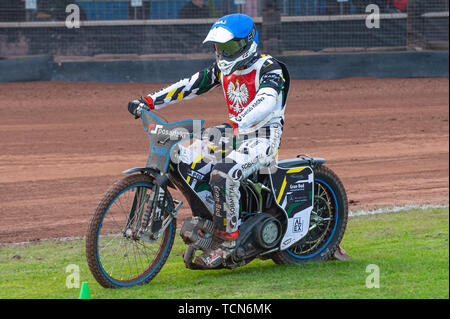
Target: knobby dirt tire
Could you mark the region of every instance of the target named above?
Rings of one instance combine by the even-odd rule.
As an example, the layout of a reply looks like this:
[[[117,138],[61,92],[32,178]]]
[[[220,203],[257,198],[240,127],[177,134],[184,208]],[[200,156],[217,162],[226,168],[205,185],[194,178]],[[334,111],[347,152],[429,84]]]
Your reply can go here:
[[[317,245],[318,249],[315,252],[308,255],[308,253],[302,255],[295,252],[295,247],[301,243],[303,239],[286,250],[274,253],[270,256],[274,262],[278,264],[299,264],[309,262],[327,261],[338,248],[341,241],[344,235],[347,223],[348,215],[348,202],[345,189],[339,177],[330,169],[323,165],[321,165],[314,168],[314,184],[318,183],[329,191],[334,202],[329,207],[333,207],[338,213],[335,219],[335,227],[331,234],[323,239],[321,245]],[[309,235],[307,234],[305,238]]]
[[[152,177],[144,174],[137,174],[135,175],[130,175],[120,180],[111,186],[109,190],[105,193],[99,202],[89,223],[86,238],[86,256],[89,268],[92,274],[99,284],[106,288],[112,288],[129,287],[146,284],[152,280],[159,272],[167,260],[173,245],[176,231],[176,219],[172,220],[169,225],[161,236],[161,242],[157,253],[153,260],[143,272],[131,280],[121,281],[110,277],[103,269],[98,252],[98,240],[103,220],[113,202],[126,190],[138,185],[145,185],[153,189],[154,184]],[[168,214],[166,210],[164,217]]]

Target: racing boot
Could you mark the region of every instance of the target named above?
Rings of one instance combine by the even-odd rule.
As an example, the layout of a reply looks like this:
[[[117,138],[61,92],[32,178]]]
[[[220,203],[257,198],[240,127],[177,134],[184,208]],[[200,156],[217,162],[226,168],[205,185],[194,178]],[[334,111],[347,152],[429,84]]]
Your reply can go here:
[[[223,267],[227,258],[231,253],[235,247],[235,239],[239,236],[239,231],[230,234],[219,230],[215,230],[213,238],[212,243],[209,249],[205,251],[195,259],[194,264],[200,268],[205,269],[218,269]]]

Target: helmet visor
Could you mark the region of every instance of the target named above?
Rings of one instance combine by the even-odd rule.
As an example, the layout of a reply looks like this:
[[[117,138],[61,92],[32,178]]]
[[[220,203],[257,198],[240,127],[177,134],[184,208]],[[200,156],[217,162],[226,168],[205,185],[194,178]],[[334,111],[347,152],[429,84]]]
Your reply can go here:
[[[239,52],[246,46],[246,42],[243,38],[239,40],[231,40],[225,43],[214,43],[214,47],[216,52],[219,56],[227,57],[231,57],[235,55]]]

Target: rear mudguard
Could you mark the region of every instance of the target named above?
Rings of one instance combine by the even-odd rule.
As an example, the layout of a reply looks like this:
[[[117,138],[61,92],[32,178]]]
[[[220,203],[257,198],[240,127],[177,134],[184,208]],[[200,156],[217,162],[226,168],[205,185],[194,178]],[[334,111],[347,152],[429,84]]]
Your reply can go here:
[[[308,166],[315,167],[323,164],[327,161],[326,160],[322,158],[314,158],[307,155],[297,155],[297,158],[294,158],[282,160],[278,161],[277,164],[279,167],[285,168],[289,168],[303,166]]]

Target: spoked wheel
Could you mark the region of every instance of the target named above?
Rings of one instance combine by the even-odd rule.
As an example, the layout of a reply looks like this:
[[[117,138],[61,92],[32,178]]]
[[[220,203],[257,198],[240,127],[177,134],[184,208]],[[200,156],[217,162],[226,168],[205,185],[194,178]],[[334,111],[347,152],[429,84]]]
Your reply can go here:
[[[347,222],[348,214],[348,206],[346,193],[341,181],[333,171],[322,165],[315,168],[314,173],[314,205],[310,217],[309,233],[297,243],[286,250],[274,254],[272,259],[277,263],[284,264],[302,263],[312,261],[320,261],[327,260],[335,251],[338,247],[344,234]]]
[[[170,217],[166,211],[163,215],[163,231],[157,236],[150,238],[144,231],[145,213],[149,205],[153,208],[155,186],[150,176],[141,174],[128,176],[113,185],[104,195],[100,201],[89,224],[86,240],[86,255],[89,267],[93,275],[100,285],[107,288],[129,287],[147,283],[155,277],[166,261],[170,253],[174,240],[176,229],[176,220]],[[151,224],[153,212],[150,216],[148,225]]]

